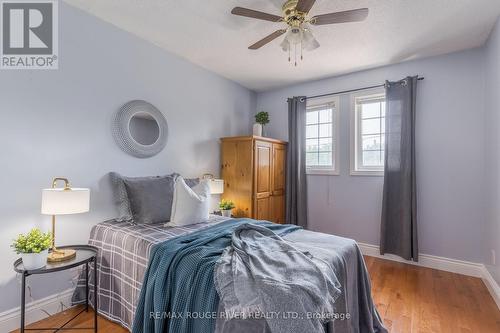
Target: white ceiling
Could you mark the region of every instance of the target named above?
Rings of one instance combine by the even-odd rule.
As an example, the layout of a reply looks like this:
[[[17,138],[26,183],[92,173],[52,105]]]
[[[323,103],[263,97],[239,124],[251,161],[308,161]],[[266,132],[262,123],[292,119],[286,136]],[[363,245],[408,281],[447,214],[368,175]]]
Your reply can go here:
[[[283,24],[233,16],[229,13],[233,7],[238,6],[279,14],[283,0],[65,0],[65,1],[190,61],[256,91],[261,91],[299,82],[332,76],[398,62],[457,51],[480,46],[485,42],[500,12],[500,0],[318,0],[311,11],[311,15],[365,7],[370,8],[370,14],[365,22],[314,27],[314,33],[321,45],[319,49],[305,53],[305,59],[295,68],[288,63],[287,54],[278,47],[282,37],[256,51],[247,50],[249,45],[280,28]]]

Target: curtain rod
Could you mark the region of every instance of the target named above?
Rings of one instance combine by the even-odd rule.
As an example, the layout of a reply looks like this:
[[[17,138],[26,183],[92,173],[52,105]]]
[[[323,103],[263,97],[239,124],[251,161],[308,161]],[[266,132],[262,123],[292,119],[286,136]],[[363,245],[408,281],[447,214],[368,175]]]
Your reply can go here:
[[[385,87],[385,84],[379,84],[381,85],[377,85],[360,88],[348,90],[337,92],[330,93],[318,95],[313,96],[305,97],[306,101],[308,99],[310,99],[325,97],[335,95],[343,94],[353,92],[359,91],[372,89],[376,88]],[[418,80],[424,80],[424,77],[419,77]]]

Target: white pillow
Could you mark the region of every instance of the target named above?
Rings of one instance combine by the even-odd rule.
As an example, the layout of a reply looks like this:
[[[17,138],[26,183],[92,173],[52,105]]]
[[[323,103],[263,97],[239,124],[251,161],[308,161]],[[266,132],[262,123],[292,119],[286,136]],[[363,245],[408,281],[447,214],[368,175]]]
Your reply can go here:
[[[167,226],[181,226],[200,223],[208,221],[209,217],[210,201],[210,190],[208,182],[204,180],[200,181],[200,183],[192,188],[188,186],[183,178],[179,176],[176,180],[175,184],[170,221],[164,225]]]

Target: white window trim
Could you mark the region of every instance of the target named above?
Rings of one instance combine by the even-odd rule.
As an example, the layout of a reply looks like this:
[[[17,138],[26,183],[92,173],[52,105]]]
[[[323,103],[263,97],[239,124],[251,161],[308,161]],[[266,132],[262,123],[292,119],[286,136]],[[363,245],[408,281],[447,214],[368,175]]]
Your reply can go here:
[[[357,166],[357,161],[359,158],[360,151],[359,150],[359,145],[361,133],[358,129],[360,125],[356,108],[356,98],[363,97],[378,96],[376,95],[385,94],[385,90],[382,88],[378,88],[374,89],[351,94],[350,121],[350,175],[355,176],[384,176],[384,170],[377,167],[366,167],[360,170]]]
[[[327,175],[336,176],[340,175],[340,141],[339,129],[340,127],[339,123],[340,117],[339,118],[340,110],[340,97],[337,95],[332,97],[317,99],[312,102],[311,100],[312,104],[307,106],[308,109],[331,103],[334,103],[335,107],[332,114],[332,138],[335,140],[334,153],[332,156],[334,159],[334,167],[333,169],[329,167],[328,168],[316,167],[312,168],[306,167],[306,175]]]

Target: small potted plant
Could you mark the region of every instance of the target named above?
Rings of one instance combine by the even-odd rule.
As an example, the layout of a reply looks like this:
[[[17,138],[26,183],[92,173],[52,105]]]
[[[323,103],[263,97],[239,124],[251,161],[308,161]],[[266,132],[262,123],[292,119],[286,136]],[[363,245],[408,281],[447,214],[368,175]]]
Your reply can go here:
[[[256,122],[253,126],[253,135],[258,136],[263,136],[263,130],[264,126],[270,122],[268,112],[261,111],[255,115],[255,120]]]
[[[48,251],[52,243],[52,234],[49,232],[45,233],[34,227],[28,234],[20,234],[13,242],[11,246],[15,251],[16,253],[21,255],[22,260],[25,270],[33,270],[41,268],[46,265],[48,255]]]
[[[219,208],[221,209],[222,216],[227,217],[231,217],[232,209],[236,208],[234,202],[230,200],[222,199],[219,204]]]

